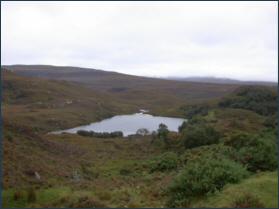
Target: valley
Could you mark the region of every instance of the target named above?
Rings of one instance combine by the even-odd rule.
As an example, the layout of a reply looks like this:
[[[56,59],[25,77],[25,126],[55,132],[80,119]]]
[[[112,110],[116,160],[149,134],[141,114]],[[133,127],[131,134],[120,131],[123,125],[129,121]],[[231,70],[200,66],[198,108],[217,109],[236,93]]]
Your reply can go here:
[[[174,81],[126,75],[112,72],[84,68],[37,65],[1,66],[1,207],[8,208],[14,207],[29,208],[53,207],[88,208],[151,208],[174,207],[182,208],[191,207],[201,208],[218,207],[261,207],[274,208],[278,207],[278,89],[273,87],[253,85],[202,83],[183,81]],[[175,131],[170,131],[164,124],[159,126],[157,131],[143,130],[129,137],[117,136],[112,138],[108,133],[97,134],[84,132],[79,134],[62,133],[58,134],[48,134],[48,132],[62,130],[92,123],[116,116],[136,113],[141,109],[148,109],[151,115],[188,119]],[[82,176],[82,180],[72,179],[72,171]],[[37,172],[41,178],[35,177]]]

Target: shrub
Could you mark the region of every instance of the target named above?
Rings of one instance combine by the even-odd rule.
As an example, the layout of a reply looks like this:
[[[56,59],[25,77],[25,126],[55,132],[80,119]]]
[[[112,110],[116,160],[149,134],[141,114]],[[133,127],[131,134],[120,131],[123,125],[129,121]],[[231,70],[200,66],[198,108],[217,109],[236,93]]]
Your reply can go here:
[[[195,163],[190,163],[185,166],[183,170],[180,174],[172,183],[167,189],[167,192],[170,193],[170,197],[167,202],[168,207],[180,207],[186,205],[181,205],[182,203],[187,204],[189,203],[189,197],[195,195],[206,194],[213,194],[222,188],[225,184],[230,183],[236,182],[241,179],[248,177],[248,172],[245,167],[238,163],[222,157],[216,159],[204,158],[200,161]]]
[[[275,127],[276,125],[277,123],[278,125],[278,117],[276,122],[276,118],[272,117],[267,117],[267,118],[261,121],[261,124],[267,127]]]
[[[195,115],[199,113],[200,113],[205,116],[206,115],[208,114],[209,106],[207,103],[205,103],[203,104],[184,105],[179,108],[185,112],[183,113],[185,117],[188,117],[186,118],[191,119]]]
[[[207,109],[203,109],[201,112],[201,115],[204,116],[208,115],[208,110]]]
[[[275,133],[272,129],[264,129],[255,134],[250,134],[242,133],[233,135],[226,140],[224,140],[224,145],[230,146],[235,149],[235,155],[236,159],[243,164],[248,164],[248,170],[254,172],[258,170],[266,171],[267,170],[271,171],[278,168],[278,141],[277,137],[278,133],[275,129]]]
[[[233,147],[234,148],[238,150],[242,147],[247,146],[250,140],[250,135],[246,133],[237,133],[239,134],[235,134],[231,136],[225,140],[224,141],[224,145]]]
[[[189,148],[189,149],[200,146],[213,144],[217,144],[219,143],[220,133],[217,131],[211,126],[206,126],[203,124],[195,124],[193,125],[188,125],[186,129],[182,132],[181,139],[181,141],[183,141],[185,148]]]
[[[119,131],[111,132],[112,133],[104,132],[102,133],[90,131],[80,130],[78,130],[77,133],[78,135],[88,137],[105,138],[112,138],[119,137],[123,137],[123,132]]]
[[[261,136],[261,132],[252,138],[250,143],[249,144],[252,157],[253,158],[249,159],[248,163],[250,167],[248,168],[249,170],[254,172],[258,170],[262,170],[263,171],[267,170],[271,171],[278,168],[278,141],[277,136],[275,136],[271,133],[265,133],[265,134]]]
[[[182,121],[184,122],[178,127],[178,132],[181,133],[182,133],[183,130],[186,129],[186,128],[188,124],[186,121]]]
[[[79,130],[78,129],[77,134],[81,136],[92,137],[94,136],[94,132],[92,131]]]
[[[33,202],[37,200],[36,190],[34,186],[31,186],[27,188],[27,201],[29,202]]]
[[[170,152],[166,152],[160,156],[156,157],[152,159],[151,160],[149,164],[149,173],[151,173],[155,171],[159,171],[163,172],[164,171],[170,171],[176,169],[180,163],[180,161],[178,157],[175,153]]]
[[[219,102],[219,106],[222,107],[228,107],[233,108],[250,110],[264,116],[272,115],[276,114],[277,111],[278,113],[278,98],[277,94],[266,88],[258,87],[248,86],[246,87],[242,87],[237,90],[236,91],[236,95],[231,97],[232,98],[224,98]]]

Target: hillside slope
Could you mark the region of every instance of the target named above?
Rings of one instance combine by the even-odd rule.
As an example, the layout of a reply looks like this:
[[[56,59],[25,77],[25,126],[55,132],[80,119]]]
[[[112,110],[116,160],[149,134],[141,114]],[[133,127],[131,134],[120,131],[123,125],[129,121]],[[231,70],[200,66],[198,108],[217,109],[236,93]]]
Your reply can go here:
[[[1,67],[3,67],[14,72],[17,72],[27,76],[32,76],[46,78],[53,78],[63,80],[71,81],[90,88],[96,90],[107,92],[119,92],[127,90],[145,90],[154,89],[168,92],[188,100],[192,100],[216,97],[230,92],[241,85],[229,84],[199,83],[195,82],[169,80],[134,76],[111,72],[93,69],[74,67],[62,67],[46,65],[14,65],[8,66],[6,65]]]
[[[73,127],[75,126],[88,124],[94,121],[98,121],[118,114],[131,113],[139,110],[134,106],[129,105],[112,95],[107,93],[95,91],[67,81],[62,81],[51,79],[47,79],[32,77],[27,77],[1,68],[1,109],[2,117],[6,117],[12,120],[26,124],[33,127],[37,132],[63,129]]]

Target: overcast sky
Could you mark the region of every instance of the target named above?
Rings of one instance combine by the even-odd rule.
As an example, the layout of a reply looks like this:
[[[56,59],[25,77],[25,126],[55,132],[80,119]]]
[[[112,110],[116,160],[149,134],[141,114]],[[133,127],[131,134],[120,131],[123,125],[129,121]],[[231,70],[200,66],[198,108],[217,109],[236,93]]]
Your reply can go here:
[[[5,2],[1,1],[1,65],[20,64],[46,64],[62,66],[75,66],[114,71],[133,75],[164,76],[207,76],[224,77],[242,80],[278,81],[278,1],[267,2],[263,1],[251,2],[234,1],[214,2],[190,2],[186,1],[172,2],[103,2]]]

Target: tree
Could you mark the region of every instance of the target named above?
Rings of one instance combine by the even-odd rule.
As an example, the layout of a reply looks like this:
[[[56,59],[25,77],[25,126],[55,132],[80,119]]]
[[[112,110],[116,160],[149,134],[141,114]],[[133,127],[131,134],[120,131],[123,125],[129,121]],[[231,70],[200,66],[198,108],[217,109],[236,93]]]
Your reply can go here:
[[[157,129],[158,134],[158,138],[162,138],[164,141],[166,149],[168,149],[169,145],[169,142],[170,140],[168,136],[169,131],[167,126],[165,124],[161,123],[159,126],[158,131]]]
[[[149,149],[153,141],[153,137],[150,136],[150,133],[148,129],[144,128],[141,128],[137,130],[136,134],[138,135],[142,135],[143,137],[143,146],[145,150],[144,149],[145,155],[145,157],[147,157],[149,153]]]

